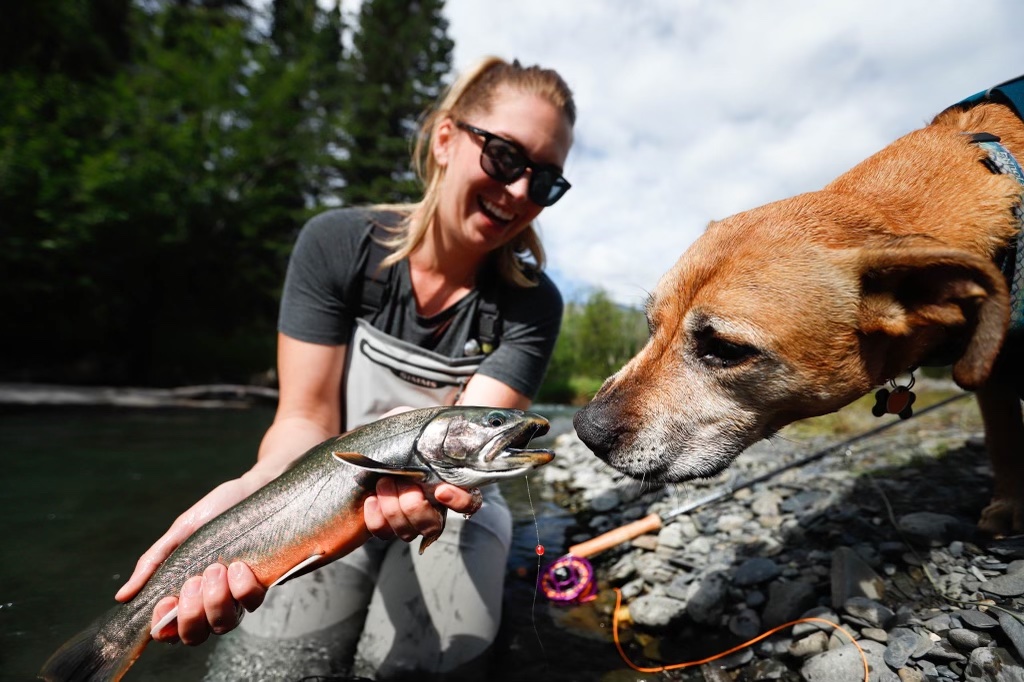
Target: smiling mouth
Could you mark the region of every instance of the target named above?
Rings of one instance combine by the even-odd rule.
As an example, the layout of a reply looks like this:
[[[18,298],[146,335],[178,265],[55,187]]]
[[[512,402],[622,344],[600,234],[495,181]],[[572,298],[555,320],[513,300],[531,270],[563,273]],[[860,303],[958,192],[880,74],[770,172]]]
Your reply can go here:
[[[482,212],[497,223],[506,224],[512,221],[515,216],[513,213],[506,212],[494,204],[481,197],[478,200],[478,204]]]

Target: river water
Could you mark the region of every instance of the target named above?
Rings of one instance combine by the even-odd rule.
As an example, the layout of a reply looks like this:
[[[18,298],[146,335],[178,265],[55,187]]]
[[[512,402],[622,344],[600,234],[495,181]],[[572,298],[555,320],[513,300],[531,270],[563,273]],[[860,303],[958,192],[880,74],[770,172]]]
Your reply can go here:
[[[0,680],[31,680],[45,660],[61,643],[115,603],[112,596],[130,573],[137,558],[183,510],[221,481],[241,474],[252,463],[259,440],[273,417],[271,408],[259,407],[241,410],[137,410],[90,408],[4,408],[0,415],[0,454],[3,464],[0,495]],[[514,544],[508,567],[503,625],[496,645],[492,681],[543,680],[551,682],[610,679],[639,680],[646,676],[625,672],[595,606],[565,608],[535,597],[538,533],[548,562],[564,553],[566,532],[575,522],[541,486],[517,480],[502,485],[514,516]],[[179,682],[201,679],[212,642],[199,647],[150,645],[126,677],[126,681]],[[572,409],[539,406],[535,409],[551,419],[553,436],[571,428]]]

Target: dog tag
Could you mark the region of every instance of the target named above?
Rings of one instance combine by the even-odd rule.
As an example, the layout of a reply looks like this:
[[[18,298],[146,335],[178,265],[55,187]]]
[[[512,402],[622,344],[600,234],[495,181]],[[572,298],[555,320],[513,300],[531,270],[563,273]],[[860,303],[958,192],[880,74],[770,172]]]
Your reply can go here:
[[[900,414],[905,408],[909,406],[911,393],[906,387],[898,387],[889,394],[886,403],[886,412],[893,414]]]

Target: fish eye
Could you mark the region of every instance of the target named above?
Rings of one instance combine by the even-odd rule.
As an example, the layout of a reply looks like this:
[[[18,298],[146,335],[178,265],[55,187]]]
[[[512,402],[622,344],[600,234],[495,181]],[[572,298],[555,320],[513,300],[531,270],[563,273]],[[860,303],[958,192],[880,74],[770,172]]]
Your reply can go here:
[[[485,422],[491,427],[497,428],[503,426],[506,422],[506,415],[500,412],[490,412],[485,418]]]

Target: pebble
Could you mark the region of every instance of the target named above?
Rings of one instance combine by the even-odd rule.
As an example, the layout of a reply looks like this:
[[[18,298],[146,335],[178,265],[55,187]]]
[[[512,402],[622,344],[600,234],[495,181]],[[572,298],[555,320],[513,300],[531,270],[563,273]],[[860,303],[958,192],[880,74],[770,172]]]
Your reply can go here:
[[[871,682],[1024,682],[1024,623],[1006,610],[1024,618],[1024,538],[988,541],[974,531],[978,515],[989,499],[992,483],[980,433],[964,433],[957,419],[924,421],[912,428],[902,426],[862,440],[814,462],[762,480],[749,489],[734,486],[840,440],[818,437],[801,442],[784,438],[753,445],[721,475],[667,490],[637,486],[594,457],[572,432],[555,440],[556,459],[538,472],[566,507],[576,510],[576,526],[565,531],[575,543],[651,513],[661,514],[723,488],[733,488],[733,494],[665,522],[659,532],[591,557],[601,587],[620,586],[635,628],[646,640],[686,631],[688,637],[708,637],[699,649],[747,638],[801,617],[818,617],[840,625],[858,641],[868,659]],[[864,677],[862,656],[846,636],[831,626],[811,621],[794,626],[728,657],[730,679],[860,682]],[[633,660],[642,661],[644,652],[633,643]]]

